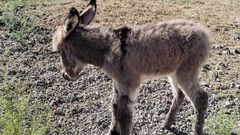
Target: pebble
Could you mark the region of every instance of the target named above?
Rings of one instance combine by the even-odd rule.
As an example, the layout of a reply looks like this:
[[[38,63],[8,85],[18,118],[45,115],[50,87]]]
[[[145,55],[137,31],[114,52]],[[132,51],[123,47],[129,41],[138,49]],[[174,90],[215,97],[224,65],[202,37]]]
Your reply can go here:
[[[235,49],[234,52],[236,54],[240,54],[240,51],[237,49]]]

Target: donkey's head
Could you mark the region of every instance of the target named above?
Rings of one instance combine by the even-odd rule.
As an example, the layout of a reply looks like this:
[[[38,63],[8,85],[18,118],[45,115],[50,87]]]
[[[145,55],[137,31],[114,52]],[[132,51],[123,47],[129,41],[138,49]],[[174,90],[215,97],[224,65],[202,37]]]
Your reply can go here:
[[[77,36],[73,34],[79,26],[84,27],[90,23],[93,19],[95,15],[96,11],[96,0],[91,0],[86,9],[80,13],[75,8],[71,8],[69,13],[63,24],[58,27],[52,39],[52,46],[53,52],[58,52],[61,56],[61,65],[62,63],[64,69],[63,76],[65,78],[68,80],[76,80],[80,77],[79,76],[81,70],[85,64],[84,62],[79,59],[77,59],[78,55],[76,50],[74,46],[78,43],[69,41],[68,38],[71,36]]]

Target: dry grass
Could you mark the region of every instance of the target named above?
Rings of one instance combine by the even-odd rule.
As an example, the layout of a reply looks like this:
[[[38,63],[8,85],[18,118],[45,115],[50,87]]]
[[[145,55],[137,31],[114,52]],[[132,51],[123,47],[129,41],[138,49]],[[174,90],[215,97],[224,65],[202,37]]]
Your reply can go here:
[[[235,34],[239,34],[240,16],[240,3],[236,0],[197,0],[199,1],[191,0],[145,0],[141,1],[135,0],[122,0],[116,1],[98,0],[98,12],[95,21],[96,24],[118,25],[116,26],[127,24],[142,24],[150,22],[155,22],[172,19],[179,18],[190,19],[204,24],[209,27],[212,32],[213,42],[216,43],[228,43],[228,45],[230,40],[232,44],[236,44],[231,38]],[[45,2],[45,6],[41,7],[43,12],[35,12],[42,18],[38,18],[39,24],[45,27],[55,26],[60,23],[59,19],[62,20],[68,11],[69,8],[73,6],[77,7],[79,10],[83,9],[87,2],[77,0],[73,1],[67,0],[60,0],[52,2]],[[237,44],[239,45],[239,41]]]

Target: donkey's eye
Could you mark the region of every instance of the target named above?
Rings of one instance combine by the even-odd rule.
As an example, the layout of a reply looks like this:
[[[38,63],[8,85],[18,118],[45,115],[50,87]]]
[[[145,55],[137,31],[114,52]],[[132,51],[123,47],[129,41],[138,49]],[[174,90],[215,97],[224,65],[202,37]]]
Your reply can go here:
[[[60,50],[56,52],[61,55],[64,53],[62,52],[64,51]]]

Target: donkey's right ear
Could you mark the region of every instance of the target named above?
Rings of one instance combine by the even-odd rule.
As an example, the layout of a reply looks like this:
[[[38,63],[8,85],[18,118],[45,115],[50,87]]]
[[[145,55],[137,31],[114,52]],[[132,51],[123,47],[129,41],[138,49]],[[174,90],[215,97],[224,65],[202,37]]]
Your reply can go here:
[[[70,10],[68,15],[65,21],[64,28],[65,32],[68,34],[74,30],[78,25],[80,21],[80,18],[79,13],[76,8],[72,7]]]
[[[96,0],[90,0],[90,1],[87,7],[84,11],[81,12],[80,17],[80,23],[86,25],[90,24],[94,18],[95,17],[97,5],[96,4]]]

